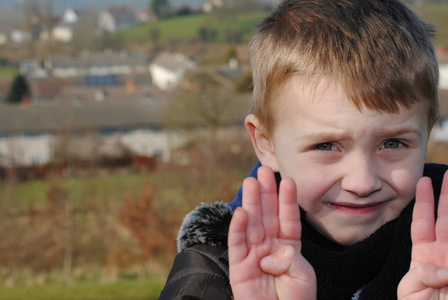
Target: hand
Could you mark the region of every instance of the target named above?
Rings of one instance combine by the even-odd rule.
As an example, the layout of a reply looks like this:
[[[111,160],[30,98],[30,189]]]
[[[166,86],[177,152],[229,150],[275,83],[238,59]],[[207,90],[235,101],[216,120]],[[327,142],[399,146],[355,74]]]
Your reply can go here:
[[[300,213],[296,197],[296,187],[292,179],[288,178],[282,179],[279,196],[277,193],[277,188],[273,172],[267,167],[260,167],[258,171],[258,181],[254,178],[247,178],[243,184],[243,207],[236,210],[232,219],[229,230],[229,260],[231,285],[235,300],[260,299],[266,300],[279,299],[316,300],[316,278],[313,268],[300,253],[301,245],[301,230]]]
[[[439,300],[448,299],[448,171],[444,177],[438,208],[437,221],[434,220],[434,196],[430,178],[421,178],[417,185],[416,198],[411,229],[412,243],[412,257],[410,269],[399,284],[398,291],[398,299],[415,300]]]

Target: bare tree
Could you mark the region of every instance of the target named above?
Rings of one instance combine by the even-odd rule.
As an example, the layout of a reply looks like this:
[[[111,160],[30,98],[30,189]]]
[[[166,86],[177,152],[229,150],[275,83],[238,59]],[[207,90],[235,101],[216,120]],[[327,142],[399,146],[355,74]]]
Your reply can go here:
[[[53,12],[53,4],[52,0],[43,0],[42,7],[42,20],[43,26],[46,31],[48,31],[51,40],[52,29],[54,24],[53,23],[53,17],[54,19]]]
[[[176,95],[176,99],[169,108],[167,117],[168,125],[177,128],[190,129],[194,130],[199,127],[204,127],[208,129],[212,135],[220,127],[232,122],[238,110],[238,104],[232,96],[234,87],[233,82],[211,70],[196,70],[187,74],[184,80],[179,86]]]
[[[242,124],[243,117],[246,113],[247,103],[233,94],[234,83],[228,79],[212,70],[197,70],[189,73],[181,84],[178,89],[177,96],[167,110],[167,115],[165,119],[167,122],[167,126],[177,130],[184,130],[192,141],[199,141],[199,151],[206,165],[207,170],[212,171],[218,162],[219,153],[223,150],[220,146],[219,136],[225,127],[236,124]]]

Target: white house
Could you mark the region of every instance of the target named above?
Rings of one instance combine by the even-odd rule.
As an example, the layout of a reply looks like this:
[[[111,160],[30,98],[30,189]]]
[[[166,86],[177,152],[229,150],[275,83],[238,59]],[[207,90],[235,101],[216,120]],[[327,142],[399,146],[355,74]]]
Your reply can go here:
[[[10,34],[10,40],[16,43],[23,43],[23,42],[31,40],[31,33],[28,31],[27,31],[20,29],[14,29]]]
[[[12,164],[27,165],[36,165],[49,162],[51,160],[51,156],[54,140],[54,136],[47,133],[38,133],[34,134],[30,133],[22,133],[24,134],[10,135],[4,134],[0,135],[0,165],[7,166]]]
[[[185,72],[195,66],[194,62],[184,55],[180,53],[174,53],[163,51],[157,55],[155,59],[150,63],[149,68],[152,77],[153,83],[157,87],[162,90],[168,90],[174,87],[181,81],[184,76]]]
[[[74,36],[74,29],[73,24],[64,22],[60,22],[54,26],[52,30],[52,34],[53,38],[57,41],[64,42],[69,42],[73,40]]]
[[[131,52],[123,51],[120,52],[106,51],[104,52],[84,52],[79,55],[55,55],[48,58],[45,62],[45,68],[55,77],[65,78],[76,77],[82,77],[100,80],[102,78],[119,75],[142,74],[148,74],[148,57],[146,53]]]
[[[130,28],[137,25],[138,23],[137,17],[134,11],[129,7],[112,7],[114,8],[103,9],[99,14],[97,22],[98,29],[108,32],[112,33],[122,31]]]
[[[205,1],[202,6],[202,10],[206,13],[210,13],[214,11],[214,10],[223,6],[223,1],[221,0],[211,0],[209,1]]]
[[[111,156],[117,155],[118,149],[127,149],[136,155],[155,156],[165,162],[170,160],[172,149],[182,145],[185,141],[185,135],[166,129],[163,125],[162,112],[169,101],[153,101],[128,100],[124,101],[93,102],[74,105],[57,103],[32,105],[28,107],[3,105],[0,109],[0,165],[8,165],[13,164],[26,166],[49,163],[53,157],[58,144],[63,138],[68,143],[70,152],[79,155],[88,155],[88,147],[95,148],[101,154]],[[96,137],[93,141],[92,136]]]
[[[69,24],[73,24],[78,22],[78,14],[72,7],[68,7],[64,12],[61,19],[62,19],[62,22]]]
[[[69,42],[73,40],[74,36],[75,27],[79,20],[79,14],[72,7],[68,7],[64,12],[59,22],[55,24],[52,30],[52,34],[53,38],[57,41],[64,42]]]

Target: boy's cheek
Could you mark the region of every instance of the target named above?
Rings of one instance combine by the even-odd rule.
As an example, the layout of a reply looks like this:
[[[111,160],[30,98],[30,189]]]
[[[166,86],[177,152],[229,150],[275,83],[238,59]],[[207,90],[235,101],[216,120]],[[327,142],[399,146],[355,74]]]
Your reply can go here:
[[[419,172],[420,171],[412,172],[408,172],[400,170],[397,170],[392,173],[391,178],[391,183],[395,188],[398,194],[398,198],[412,200],[415,196],[416,185],[418,181],[422,176],[423,171]]]

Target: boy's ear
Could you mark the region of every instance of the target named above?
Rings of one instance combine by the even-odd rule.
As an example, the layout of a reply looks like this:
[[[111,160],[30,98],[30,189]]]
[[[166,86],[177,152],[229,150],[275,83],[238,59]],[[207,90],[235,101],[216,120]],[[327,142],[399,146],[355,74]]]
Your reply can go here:
[[[273,145],[266,131],[259,120],[255,115],[251,114],[246,117],[245,122],[246,128],[250,136],[252,143],[253,147],[257,157],[263,166],[267,166],[271,168],[274,172],[278,172],[278,166],[277,161],[274,150]]]

